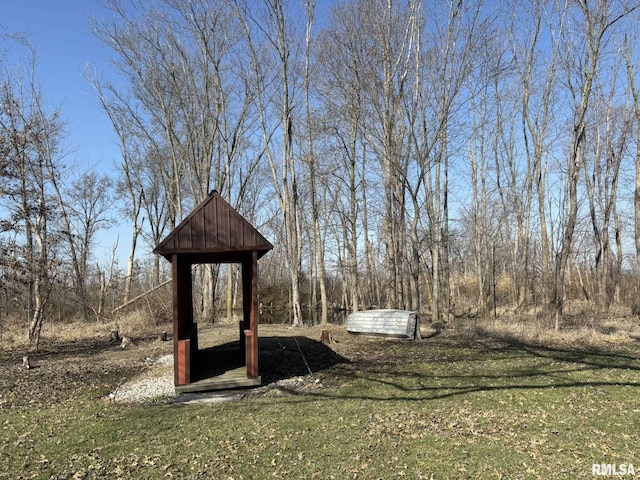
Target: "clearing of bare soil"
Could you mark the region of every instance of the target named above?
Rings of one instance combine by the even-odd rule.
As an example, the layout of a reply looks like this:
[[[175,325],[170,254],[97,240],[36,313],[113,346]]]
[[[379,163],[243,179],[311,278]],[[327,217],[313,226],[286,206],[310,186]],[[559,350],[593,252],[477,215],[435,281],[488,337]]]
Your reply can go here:
[[[157,332],[131,337],[132,342],[122,349],[122,342],[111,340],[109,328],[105,328],[104,332],[70,340],[43,339],[38,350],[28,352],[29,369],[22,363],[26,348],[15,345],[11,348],[5,348],[0,358],[0,374],[4,385],[0,399],[0,408],[15,406],[42,406],[98,396],[106,400],[123,402],[170,401],[175,395],[173,380],[173,342],[160,340]],[[319,341],[321,328],[295,328],[279,325],[261,325],[260,364],[264,387],[243,392],[245,396],[261,395],[274,388],[300,391],[321,386],[313,374],[338,363],[350,361]],[[212,347],[237,340],[238,325],[221,324],[199,327],[199,340],[201,347]],[[334,337],[347,334],[341,327],[334,327],[338,333]]]

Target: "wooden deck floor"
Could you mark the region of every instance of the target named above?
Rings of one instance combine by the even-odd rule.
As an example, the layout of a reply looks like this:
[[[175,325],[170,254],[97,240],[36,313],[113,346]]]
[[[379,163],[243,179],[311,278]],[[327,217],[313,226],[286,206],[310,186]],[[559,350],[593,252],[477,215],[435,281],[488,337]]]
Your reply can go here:
[[[175,388],[176,393],[199,392],[217,390],[224,390],[257,386],[261,386],[261,377],[250,379],[246,377],[246,368],[242,367],[236,369],[230,370],[221,375],[208,378],[203,378],[187,385],[177,386]]]
[[[237,341],[232,343],[200,350],[198,352],[197,364],[199,368],[192,373],[192,381],[189,385],[176,386],[176,393],[198,392],[205,391],[252,387],[261,385],[261,377],[251,379],[247,378],[246,366]]]

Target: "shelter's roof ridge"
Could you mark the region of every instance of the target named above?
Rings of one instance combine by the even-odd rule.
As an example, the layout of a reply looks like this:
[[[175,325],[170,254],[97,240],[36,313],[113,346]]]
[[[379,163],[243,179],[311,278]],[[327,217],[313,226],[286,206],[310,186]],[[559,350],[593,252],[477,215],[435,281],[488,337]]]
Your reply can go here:
[[[231,254],[250,251],[257,251],[260,256],[272,249],[273,245],[252,225],[229,204],[216,190],[212,190],[207,197],[194,208],[157,246],[153,252],[169,258],[172,254],[189,254],[193,255],[210,254]]]

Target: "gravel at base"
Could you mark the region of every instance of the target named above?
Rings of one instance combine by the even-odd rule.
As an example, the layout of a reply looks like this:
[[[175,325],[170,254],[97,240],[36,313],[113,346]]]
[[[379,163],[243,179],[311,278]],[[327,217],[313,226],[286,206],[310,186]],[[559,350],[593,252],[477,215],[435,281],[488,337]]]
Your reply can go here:
[[[165,355],[160,357],[148,368],[141,374],[122,384],[115,393],[113,400],[119,402],[126,402],[131,403],[144,402],[162,397],[166,398],[175,396],[174,376],[173,371],[173,355]]]
[[[173,364],[173,354],[168,354],[151,361],[147,358],[146,368],[139,374],[120,385],[116,392],[108,396],[113,401],[125,403],[144,403],[158,399],[169,400],[169,403],[206,403],[230,400],[236,400],[265,395],[281,395],[290,394],[294,392],[303,393],[323,387],[320,380],[308,375],[285,378],[264,386],[245,391],[239,394],[231,394],[227,392],[218,392],[217,394],[195,395],[196,402],[189,395],[182,397],[185,401],[180,401],[175,391]]]

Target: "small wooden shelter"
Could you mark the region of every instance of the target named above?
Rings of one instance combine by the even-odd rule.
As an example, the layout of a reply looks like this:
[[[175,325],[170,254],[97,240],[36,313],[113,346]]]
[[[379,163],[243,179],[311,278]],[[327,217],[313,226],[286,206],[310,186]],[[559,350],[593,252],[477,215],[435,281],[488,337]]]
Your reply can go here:
[[[274,247],[214,189],[153,251],[171,262],[173,283],[173,317],[174,373],[176,391],[194,391],[256,385],[261,383],[258,366],[258,273],[257,260]],[[203,364],[210,356],[202,355],[198,348],[197,326],[193,318],[192,265],[208,263],[240,263],[242,268],[243,317],[240,326],[239,352],[231,352],[227,354],[243,357],[246,368],[246,377],[206,378],[201,372],[214,372],[221,377],[224,371]]]

